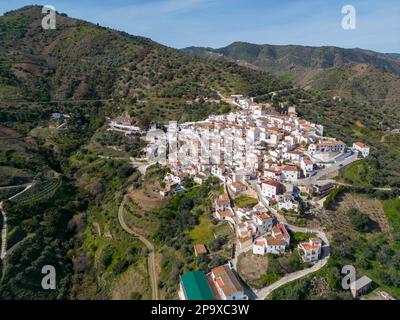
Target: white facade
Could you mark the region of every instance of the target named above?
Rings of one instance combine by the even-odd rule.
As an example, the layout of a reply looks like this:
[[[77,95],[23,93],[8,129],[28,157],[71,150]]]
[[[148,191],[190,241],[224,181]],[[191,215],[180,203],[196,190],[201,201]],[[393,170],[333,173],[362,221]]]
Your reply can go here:
[[[368,156],[370,152],[370,147],[360,142],[357,142],[353,144],[353,150],[360,152],[363,157],[368,157]]]
[[[310,238],[308,242],[304,242],[299,244],[298,247],[301,252],[301,255],[303,262],[307,263],[316,261],[318,260],[321,253],[322,241],[318,238]]]
[[[271,198],[275,198],[277,194],[281,193],[281,190],[282,186],[277,182],[272,180],[268,180],[261,183],[261,191],[264,197]]]
[[[346,148],[346,144],[340,141],[326,141],[319,143],[315,144],[311,144],[308,148],[308,152],[312,154],[316,153],[333,152],[343,152]]]
[[[268,215],[269,214],[263,213],[262,214],[256,215],[254,217],[255,222],[256,222],[258,227],[264,230],[265,230],[273,225],[273,218]]]
[[[290,181],[297,181],[299,177],[299,171],[295,168],[291,169],[282,169],[282,171],[281,176],[283,180]]]

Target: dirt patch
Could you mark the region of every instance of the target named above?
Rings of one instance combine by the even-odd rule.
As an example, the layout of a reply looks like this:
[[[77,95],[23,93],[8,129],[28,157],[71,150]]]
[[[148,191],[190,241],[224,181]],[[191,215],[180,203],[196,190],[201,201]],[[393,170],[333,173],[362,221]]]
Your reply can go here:
[[[96,231],[99,237],[100,236],[101,238],[101,231],[99,223],[95,222],[92,223],[94,224],[92,224]]]
[[[362,128],[363,128],[366,126],[359,120],[358,119],[355,123],[356,126]]]
[[[142,210],[149,211],[153,209],[159,208],[166,204],[167,200],[166,199],[162,199],[161,196],[154,191],[149,191],[147,187],[146,189],[142,189],[134,190],[129,193],[129,196]]]
[[[262,282],[260,279],[262,275],[266,274],[268,267],[268,257],[266,256],[256,255],[251,252],[253,251],[248,251],[248,252],[240,254],[238,258],[238,271],[242,278],[251,286],[257,288],[262,286]]]

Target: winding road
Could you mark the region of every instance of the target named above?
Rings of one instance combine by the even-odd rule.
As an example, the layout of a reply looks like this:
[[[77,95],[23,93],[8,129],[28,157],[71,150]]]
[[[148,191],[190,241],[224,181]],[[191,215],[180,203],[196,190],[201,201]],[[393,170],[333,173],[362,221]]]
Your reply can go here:
[[[326,235],[323,231],[319,230],[306,228],[293,225],[289,224],[283,215],[282,215],[276,210],[268,205],[264,198],[258,185],[256,181],[251,181],[250,184],[252,188],[256,191],[260,202],[273,213],[276,219],[281,222],[285,224],[285,227],[293,232],[313,233],[320,238],[323,242],[322,250],[321,255],[321,260],[317,261],[312,267],[294,272],[286,275],[279,280],[268,286],[258,290],[252,290],[256,296],[256,300],[264,300],[271,292],[280,287],[290,282],[301,278],[307,275],[315,272],[319,270],[327,264],[330,255],[329,248],[329,241]]]
[[[3,208],[3,202],[0,202],[0,210],[2,214],[3,219],[1,237],[1,251],[0,256],[1,260],[4,260],[6,256],[7,248],[7,215]]]
[[[150,278],[152,290],[152,300],[159,300],[159,296],[157,274],[155,267],[155,252],[154,245],[147,239],[130,228],[126,223],[124,219],[124,207],[128,198],[127,193],[123,198],[118,211],[118,219],[121,226],[126,232],[136,237],[146,246],[149,251],[148,260],[148,270]]]
[[[2,214],[3,224],[2,223],[1,240],[1,245],[0,258],[3,262],[3,273],[2,271],[3,276],[4,276],[6,268],[7,268],[7,233],[8,229],[7,218],[7,214],[3,207],[3,201],[1,201],[0,204],[0,210]],[[31,184],[27,184],[16,186],[10,186],[5,188],[8,188],[24,186],[25,186],[25,189],[11,197],[7,199],[7,201],[13,199],[19,195],[22,194],[28,190],[33,186],[33,183],[29,183]]]
[[[280,287],[290,282],[301,278],[307,275],[317,271],[321,269],[328,262],[329,256],[328,256],[320,260],[315,264],[312,267],[295,272],[285,275],[284,277],[270,285],[259,290],[255,290],[254,292],[257,296],[257,300],[265,300],[265,299],[271,292]]]

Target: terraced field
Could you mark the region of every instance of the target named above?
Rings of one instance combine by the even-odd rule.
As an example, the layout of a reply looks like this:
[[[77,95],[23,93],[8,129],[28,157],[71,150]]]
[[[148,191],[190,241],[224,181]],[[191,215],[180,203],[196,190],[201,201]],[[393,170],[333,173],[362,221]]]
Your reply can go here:
[[[383,209],[382,203],[377,199],[371,199],[364,195],[348,193],[346,193],[340,201],[335,211],[327,210],[320,210],[312,222],[320,225],[329,232],[338,231],[349,234],[352,230],[352,226],[347,214],[348,210],[352,208],[357,208],[362,212],[368,215],[370,219],[374,221],[379,225],[380,231],[387,234],[391,234],[391,228],[388,222],[388,220]]]
[[[40,182],[36,182],[30,189],[23,193],[11,199],[11,201],[15,203],[24,204],[30,203],[46,199],[52,196],[61,184],[61,179],[50,179]]]

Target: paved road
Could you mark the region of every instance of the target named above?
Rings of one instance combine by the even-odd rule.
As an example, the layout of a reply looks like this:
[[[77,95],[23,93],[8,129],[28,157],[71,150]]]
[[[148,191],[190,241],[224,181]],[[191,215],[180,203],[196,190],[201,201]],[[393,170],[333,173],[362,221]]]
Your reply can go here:
[[[7,254],[8,256],[7,247],[7,232],[8,228],[7,219],[7,214],[3,207],[3,202],[0,202],[0,210],[2,214],[3,222],[3,224],[1,234],[1,245],[0,258],[3,262],[2,274],[5,275],[5,272],[7,268]],[[7,200],[11,200],[17,196],[25,192],[30,189],[33,185],[33,183],[21,185],[19,186],[25,186],[25,189],[11,197]],[[15,187],[19,187],[17,186],[12,186]]]
[[[3,202],[0,202],[0,210],[2,214],[3,220],[1,236],[1,251],[0,256],[1,260],[4,260],[6,256],[7,246],[7,217],[6,213],[3,208]]]
[[[128,195],[125,195],[120,205],[118,212],[118,219],[121,226],[126,232],[136,237],[146,246],[149,251],[148,260],[148,270],[150,278],[152,290],[152,300],[158,300],[159,298],[158,286],[157,273],[155,267],[155,254],[154,245],[147,239],[130,228],[129,228],[124,219],[124,207],[126,202],[128,198]]]
[[[9,189],[20,187],[25,187],[29,185],[31,183],[25,183],[27,184],[16,185],[10,186],[6,186],[0,187],[0,190],[4,190]]]
[[[315,272],[322,268],[328,262],[329,256],[323,259],[318,261],[316,264],[311,267],[310,268],[301,270],[293,273],[291,273],[285,276],[276,282],[275,282],[269,286],[263,288],[259,290],[255,290],[254,293],[255,292],[257,296],[257,300],[265,300],[266,297],[273,291],[282,286],[292,281],[296,280],[314,272]]]
[[[2,214],[3,220],[3,225],[1,235],[1,247],[0,256],[1,260],[5,261],[7,254],[7,226],[8,228],[7,221],[7,214],[4,209],[3,206],[3,202],[0,202],[0,210]],[[11,197],[7,200],[11,200],[29,190],[33,185],[32,183],[28,184],[24,184],[19,186],[25,186],[25,189]],[[19,187],[17,186],[11,186],[14,187]],[[5,266],[5,263],[2,264]]]
[[[260,188],[256,180],[251,180],[250,183],[251,187],[255,190],[258,196],[259,201],[274,214],[275,218],[279,221],[285,223],[287,223],[287,221],[285,217],[276,210],[268,205],[268,204],[263,196]]]
[[[300,227],[293,225],[289,224],[283,215],[273,208],[269,207],[263,196],[259,187],[256,181],[251,181],[250,184],[257,193],[258,197],[262,204],[272,212],[277,220],[285,224],[286,228],[294,232],[312,233],[319,237],[323,242],[321,257],[322,259],[320,260],[310,268],[302,270],[292,273],[286,275],[282,278],[269,286],[263,288],[259,290],[254,290],[258,300],[263,300],[274,290],[280,287],[285,284],[305,276],[309,274],[317,271],[327,264],[330,255],[329,248],[329,241],[326,235],[323,231],[319,230]]]
[[[340,162],[332,164],[331,166],[318,171],[316,172],[318,173],[313,176],[308,178],[300,179],[296,181],[293,182],[294,185],[313,185],[318,184],[319,179],[320,180],[327,180],[325,179],[321,179],[325,176],[328,176],[333,173],[336,172],[343,167],[349,165],[353,162],[359,160],[357,153],[355,153],[352,155]]]
[[[9,200],[11,200],[24,193],[31,188],[34,184],[35,183],[31,183],[27,185],[26,185],[25,189],[18,193],[8,199]]]

